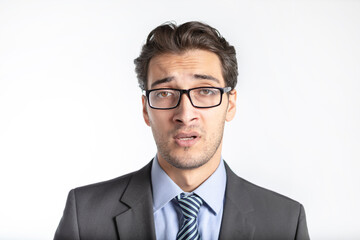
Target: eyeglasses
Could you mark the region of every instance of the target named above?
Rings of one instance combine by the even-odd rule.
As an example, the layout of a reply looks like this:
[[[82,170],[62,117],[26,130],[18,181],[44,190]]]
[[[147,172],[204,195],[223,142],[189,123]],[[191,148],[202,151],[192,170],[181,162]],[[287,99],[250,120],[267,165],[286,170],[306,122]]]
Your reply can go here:
[[[176,108],[180,103],[182,94],[186,94],[188,96],[192,105],[197,108],[210,108],[218,106],[221,104],[223,94],[228,92],[232,90],[231,87],[220,88],[216,87],[196,87],[198,88],[184,89],[180,89],[164,88],[148,90],[145,91],[149,106],[154,109],[160,109],[164,110]]]

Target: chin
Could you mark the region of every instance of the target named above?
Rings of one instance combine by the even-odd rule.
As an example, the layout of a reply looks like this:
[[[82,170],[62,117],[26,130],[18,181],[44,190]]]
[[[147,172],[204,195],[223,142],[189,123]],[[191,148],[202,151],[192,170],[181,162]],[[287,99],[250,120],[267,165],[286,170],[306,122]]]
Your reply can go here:
[[[176,168],[181,169],[195,169],[200,167],[206,164],[210,159],[204,158],[200,156],[195,157],[191,154],[187,153],[186,154],[178,155],[176,155],[165,157],[165,160],[171,165]]]

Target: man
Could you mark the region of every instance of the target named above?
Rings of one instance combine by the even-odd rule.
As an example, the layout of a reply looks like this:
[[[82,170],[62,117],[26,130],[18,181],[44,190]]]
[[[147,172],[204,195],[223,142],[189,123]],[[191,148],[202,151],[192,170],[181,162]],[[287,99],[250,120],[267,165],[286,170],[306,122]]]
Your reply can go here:
[[[108,181],[74,189],[70,191],[62,219],[55,235],[56,240],[77,239],[100,239],[104,240],[117,239],[275,239],[309,239],[304,210],[301,204],[288,198],[250,183],[234,174],[221,157],[222,141],[225,122],[233,119],[236,109],[236,99],[237,65],[235,49],[213,28],[200,22],[189,22],[179,26],[169,23],[155,28],[149,35],[140,55],[135,61],[137,74],[140,86],[144,91],[142,99],[144,122],[151,127],[158,151],[155,157],[148,165],[136,172]]]

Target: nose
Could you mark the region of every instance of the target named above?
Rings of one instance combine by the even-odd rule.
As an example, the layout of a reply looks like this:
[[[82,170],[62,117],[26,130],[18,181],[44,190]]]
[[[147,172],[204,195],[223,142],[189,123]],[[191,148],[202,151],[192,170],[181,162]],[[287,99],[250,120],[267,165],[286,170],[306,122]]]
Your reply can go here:
[[[175,112],[173,119],[174,122],[185,125],[189,125],[193,123],[197,120],[198,120],[198,109],[196,108],[192,105],[188,95],[187,94],[183,94],[181,98],[180,102],[177,108],[174,108]]]

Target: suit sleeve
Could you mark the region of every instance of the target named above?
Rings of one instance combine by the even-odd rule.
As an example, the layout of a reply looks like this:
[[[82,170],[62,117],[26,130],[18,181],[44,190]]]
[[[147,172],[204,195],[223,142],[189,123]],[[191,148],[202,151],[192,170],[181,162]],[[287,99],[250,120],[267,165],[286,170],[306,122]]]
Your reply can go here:
[[[297,230],[295,239],[298,240],[308,240],[310,239],[307,227],[306,217],[304,208],[301,204],[300,209],[300,214],[299,214]]]
[[[77,215],[76,202],[75,191],[71,190],[68,195],[68,196],[65,208],[60,222],[55,234],[54,240],[80,240],[78,222]]]

